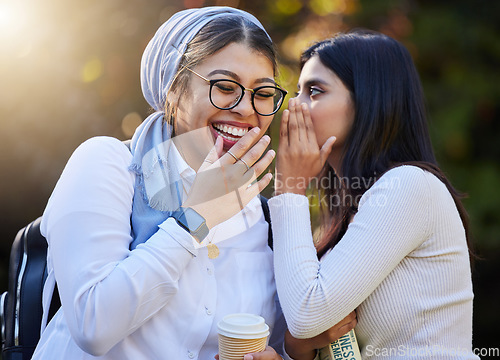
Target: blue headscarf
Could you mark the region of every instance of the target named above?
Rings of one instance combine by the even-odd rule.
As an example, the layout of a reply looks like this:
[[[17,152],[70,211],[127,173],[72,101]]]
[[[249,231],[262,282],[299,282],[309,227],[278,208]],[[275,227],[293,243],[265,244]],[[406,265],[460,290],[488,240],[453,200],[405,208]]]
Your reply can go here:
[[[235,15],[247,19],[265,31],[261,23],[252,15],[244,11],[228,7],[215,6],[183,10],[175,14],[159,28],[145,49],[141,63],[141,84],[144,97],[155,111],[145,119],[143,123],[136,129],[131,142],[131,150],[133,157],[130,169],[137,174],[134,198],[134,206],[132,214],[132,225],[134,233],[134,241],[131,248],[147,240],[157,230],[156,226],[165,220],[176,207],[180,205],[177,169],[167,162],[170,146],[171,128],[164,120],[167,95],[175,75],[178,69],[180,61],[189,43],[202,28],[213,19],[230,15]]]

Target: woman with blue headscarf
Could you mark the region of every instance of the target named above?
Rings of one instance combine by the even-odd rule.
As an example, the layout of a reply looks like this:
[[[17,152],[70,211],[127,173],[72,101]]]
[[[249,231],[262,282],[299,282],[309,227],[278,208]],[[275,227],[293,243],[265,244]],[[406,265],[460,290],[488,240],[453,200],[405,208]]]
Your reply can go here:
[[[41,226],[48,243],[48,278],[45,285],[43,306],[46,315],[56,280],[62,306],[42,331],[33,359],[212,359],[217,353],[217,323],[225,314],[246,312],[263,316],[272,330],[275,326],[276,306],[272,254],[268,244],[268,224],[265,220],[258,194],[271,180],[270,174],[258,178],[272,162],[275,152],[266,150],[270,140],[265,132],[287,93],[275,83],[276,57],[271,40],[257,19],[246,12],[226,7],[208,7],[179,12],[161,26],[145,50],[141,65],[141,79],[144,96],[155,111],[137,128],[128,148],[119,140],[108,137],[96,137],[85,142],[74,152],[60,178],[45,210]],[[267,350],[271,357],[280,358],[271,348]]]

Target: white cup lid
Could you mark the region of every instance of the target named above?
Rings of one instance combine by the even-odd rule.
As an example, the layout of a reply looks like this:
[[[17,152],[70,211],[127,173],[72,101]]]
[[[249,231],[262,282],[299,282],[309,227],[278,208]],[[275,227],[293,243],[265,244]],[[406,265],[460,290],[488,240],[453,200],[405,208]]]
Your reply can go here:
[[[265,322],[264,318],[258,315],[243,313],[237,313],[224,316],[222,320],[218,324],[218,333],[225,336],[229,337],[245,339],[254,339],[266,337],[269,335],[269,327]]]

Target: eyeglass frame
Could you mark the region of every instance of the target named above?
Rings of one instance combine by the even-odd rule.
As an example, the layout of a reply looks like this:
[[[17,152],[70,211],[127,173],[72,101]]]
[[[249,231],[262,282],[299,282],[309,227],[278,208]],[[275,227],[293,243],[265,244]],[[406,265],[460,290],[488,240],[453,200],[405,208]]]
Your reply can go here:
[[[285,98],[288,93],[285,89],[283,89],[276,84],[273,86],[266,85],[254,88],[255,89],[245,88],[243,85],[236,81],[231,79],[208,79],[203,76],[195,71],[184,65],[181,66],[199,77],[200,78],[210,84],[209,97],[211,104],[218,109],[223,110],[230,110],[236,107],[242,100],[245,94],[245,91],[251,91],[251,101],[254,111],[258,114],[262,116],[270,116],[276,114],[279,110],[283,104]],[[242,90],[242,94],[236,102],[232,106],[224,108],[218,106],[213,102],[212,97],[212,89],[215,83],[220,81],[228,81],[233,83],[239,86]],[[273,112],[269,114],[263,114],[258,111],[255,106],[254,99],[256,91],[262,88],[266,88],[269,87],[273,87],[280,91],[282,95],[281,102],[277,108]]]

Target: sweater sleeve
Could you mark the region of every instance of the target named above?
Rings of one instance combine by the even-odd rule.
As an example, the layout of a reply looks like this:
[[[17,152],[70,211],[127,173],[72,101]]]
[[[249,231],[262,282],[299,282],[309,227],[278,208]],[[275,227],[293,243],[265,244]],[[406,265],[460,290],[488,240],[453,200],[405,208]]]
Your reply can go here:
[[[288,327],[292,335],[297,338],[308,338],[318,335],[335,325],[355,309],[366,299],[397,265],[400,261],[429,237],[429,213],[431,197],[427,176],[421,169],[409,166],[402,166],[389,171],[380,178],[361,198],[357,213],[344,236],[333,249],[318,260],[312,238],[308,200],[305,196],[290,194],[283,194],[269,200],[274,242],[275,270],[278,293]]]
[[[132,206],[134,176],[128,169],[131,154],[118,140],[109,138],[94,138],[81,145],[71,157],[52,195],[43,217],[42,230],[48,239],[50,256],[58,286],[65,318],[75,342],[85,351],[93,355],[103,355],[122,339],[133,332],[164,306],[177,290],[177,282],[184,268],[193,256],[183,245],[191,243],[191,236],[173,222],[165,221],[147,242],[130,251],[129,246],[131,239],[130,217]]]

